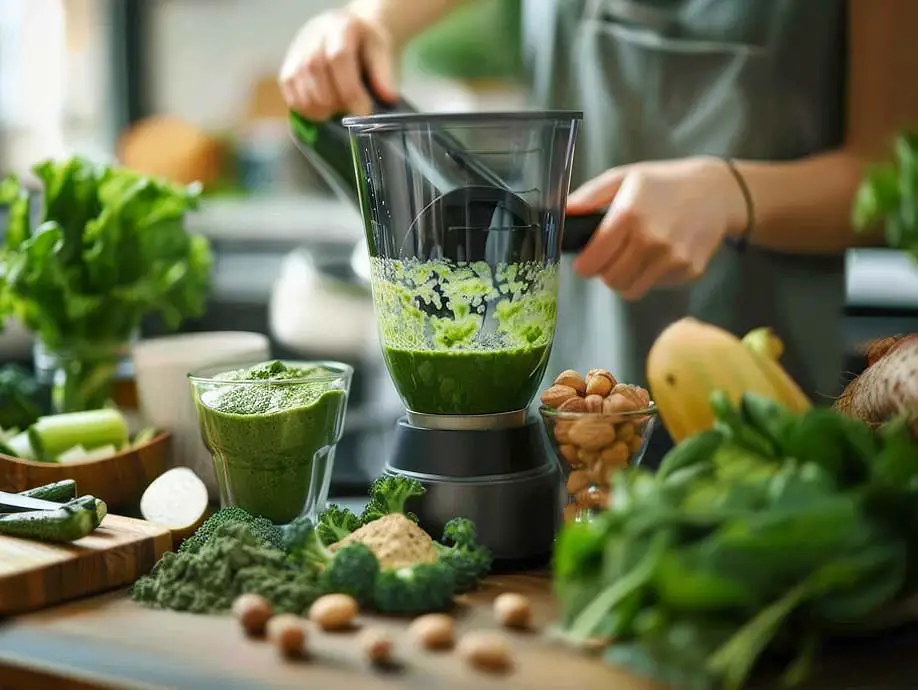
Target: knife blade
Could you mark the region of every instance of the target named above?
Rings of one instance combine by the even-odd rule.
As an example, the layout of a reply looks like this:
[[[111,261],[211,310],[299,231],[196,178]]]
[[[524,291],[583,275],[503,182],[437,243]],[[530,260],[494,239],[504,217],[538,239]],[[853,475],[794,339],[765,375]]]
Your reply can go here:
[[[52,510],[59,509],[63,504],[13,493],[0,491],[0,513]]]

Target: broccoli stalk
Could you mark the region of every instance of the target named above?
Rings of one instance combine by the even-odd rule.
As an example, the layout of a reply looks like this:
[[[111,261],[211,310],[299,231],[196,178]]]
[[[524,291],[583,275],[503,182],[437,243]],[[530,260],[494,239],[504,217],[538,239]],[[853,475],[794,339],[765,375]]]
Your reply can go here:
[[[334,505],[330,505],[320,516],[316,528],[323,543],[330,544],[337,542],[358,529],[361,525],[360,518],[350,510]]]
[[[359,543],[348,544],[333,553],[324,543],[317,528],[309,520],[301,520],[296,523],[297,527],[295,540],[290,540],[291,550],[288,554],[288,558],[316,577],[321,590],[326,593],[343,593],[353,597],[361,604],[366,605],[372,602],[379,566],[377,558],[369,548]]]
[[[473,522],[465,518],[454,518],[445,524],[442,540],[446,544],[438,544],[439,561],[450,566],[454,572],[456,593],[463,593],[474,589],[482,578],[488,574],[492,563],[492,555],[486,547],[478,544],[476,528]]]
[[[413,497],[420,497],[426,493],[426,489],[415,479],[399,476],[390,476],[386,475],[376,479],[370,489],[370,500],[360,517],[361,523],[366,524],[389,514],[396,513],[402,513],[417,523],[417,517],[405,510],[406,502]]]
[[[379,571],[376,580],[374,606],[378,612],[391,614],[416,614],[446,610],[452,606],[455,589],[455,578],[453,569],[444,562],[418,564],[402,568]]]

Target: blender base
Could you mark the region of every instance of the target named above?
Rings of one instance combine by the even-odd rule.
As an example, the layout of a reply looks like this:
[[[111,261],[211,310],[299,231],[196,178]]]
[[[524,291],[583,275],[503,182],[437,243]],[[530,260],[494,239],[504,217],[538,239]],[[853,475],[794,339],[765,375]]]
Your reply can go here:
[[[397,423],[393,453],[385,469],[386,474],[412,477],[422,482],[428,493],[410,501],[407,508],[418,515],[420,527],[438,539],[447,521],[458,516],[472,520],[477,528],[479,541],[493,551],[495,571],[542,568],[550,561],[556,533],[560,523],[563,490],[559,469],[545,442],[539,420],[530,415],[521,426],[495,429],[436,429],[414,426],[403,416]]]

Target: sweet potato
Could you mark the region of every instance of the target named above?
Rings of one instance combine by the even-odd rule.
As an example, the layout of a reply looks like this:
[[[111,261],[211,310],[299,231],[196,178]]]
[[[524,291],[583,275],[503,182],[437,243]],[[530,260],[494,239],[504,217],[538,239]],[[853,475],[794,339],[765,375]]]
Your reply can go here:
[[[913,431],[918,435],[918,334],[881,339],[873,344],[868,351],[868,368],[848,385],[833,406],[845,415],[861,420],[871,426],[880,425],[903,413],[911,414]]]

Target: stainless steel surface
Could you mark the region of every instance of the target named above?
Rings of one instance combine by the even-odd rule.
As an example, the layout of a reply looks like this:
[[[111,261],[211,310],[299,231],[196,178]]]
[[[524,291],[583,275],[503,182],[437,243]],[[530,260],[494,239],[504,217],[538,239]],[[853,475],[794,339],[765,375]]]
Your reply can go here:
[[[3,512],[38,511],[51,510],[55,510],[61,507],[60,503],[30,497],[19,494],[0,491],[0,506]]]
[[[902,252],[893,249],[851,249],[846,256],[846,273],[847,305],[855,307],[878,307],[908,309],[915,309],[918,313],[918,262]]]
[[[412,425],[423,428],[445,430],[476,430],[503,429],[524,426],[528,411],[524,409],[516,411],[504,413],[476,415],[439,415],[418,413],[406,410],[407,418]]]

